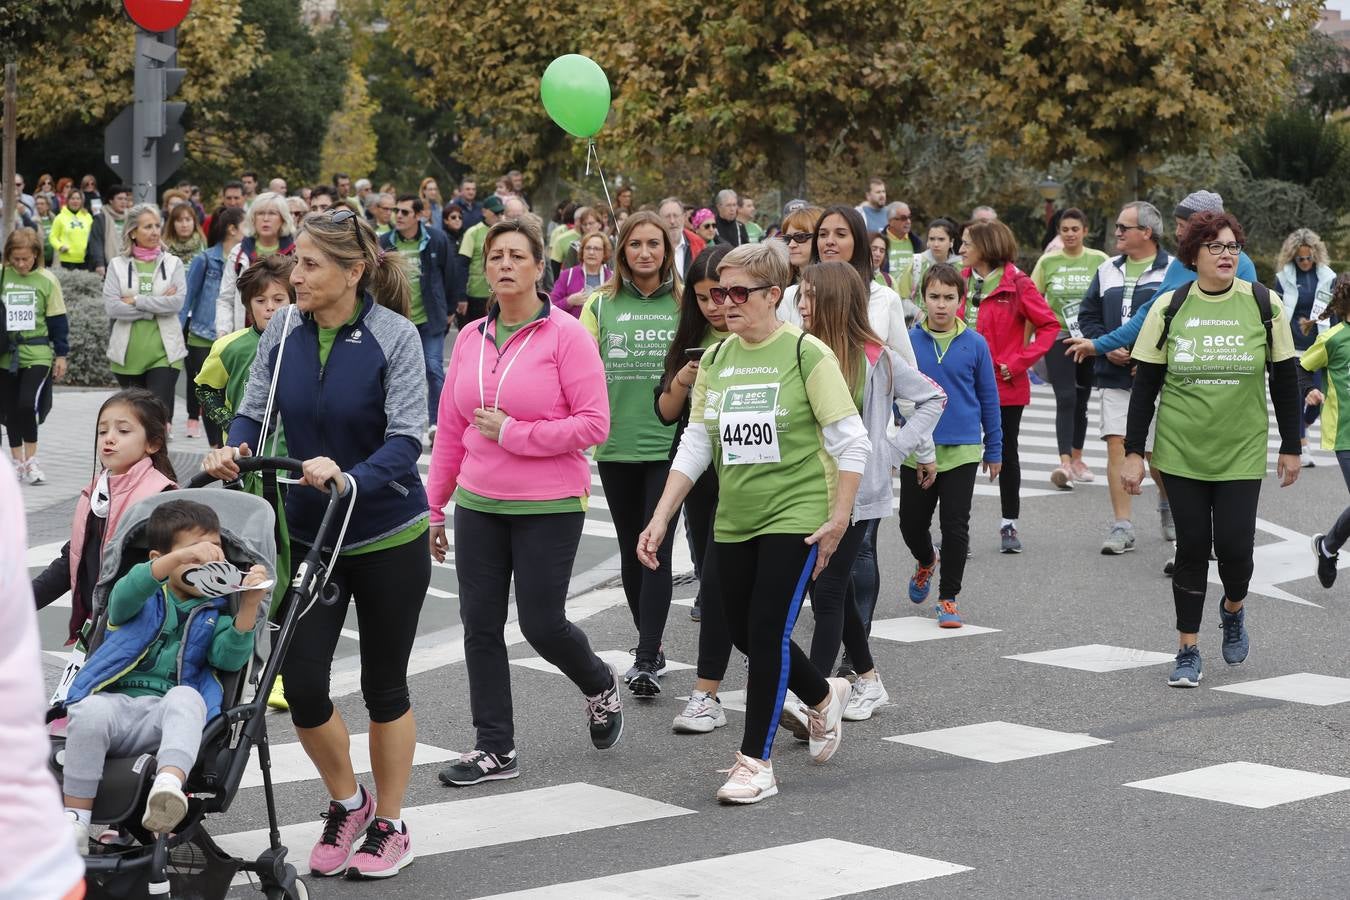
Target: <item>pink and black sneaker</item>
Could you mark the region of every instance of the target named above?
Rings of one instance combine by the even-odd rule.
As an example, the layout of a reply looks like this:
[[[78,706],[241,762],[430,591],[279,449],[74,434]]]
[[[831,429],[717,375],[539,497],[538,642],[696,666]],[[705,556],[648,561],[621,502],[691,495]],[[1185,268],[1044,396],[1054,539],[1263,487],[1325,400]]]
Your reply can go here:
[[[365,840],[356,854],[352,857],[346,874],[349,879],[372,879],[392,877],[415,860],[405,823],[397,831],[393,824],[385,818],[377,817],[367,830]]]
[[[339,875],[346,871],[353,857],[358,837],[362,835],[375,819],[375,800],[362,786],[363,802],[356,810],[349,811],[337,800],[330,801],[329,810],[322,815],[326,822],[322,835],[312,850],[309,861],[309,868],[313,874],[325,876]]]

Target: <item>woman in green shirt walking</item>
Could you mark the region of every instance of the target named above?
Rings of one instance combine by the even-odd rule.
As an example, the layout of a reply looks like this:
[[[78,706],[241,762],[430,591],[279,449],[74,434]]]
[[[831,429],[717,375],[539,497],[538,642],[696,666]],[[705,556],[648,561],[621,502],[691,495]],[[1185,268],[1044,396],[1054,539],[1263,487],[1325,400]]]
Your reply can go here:
[[[651,517],[668,475],[674,428],[652,415],[652,393],[663,377],[663,361],[672,342],[679,318],[678,284],[674,271],[674,249],[664,223],[655,213],[639,212],[628,218],[619,234],[615,276],[588,299],[579,318],[598,344],[606,375],[611,421],[608,439],[594,451],[620,547],[622,584],[638,635],[635,664],[624,677],[632,693],[643,698],[660,694],[659,678],[667,669],[661,643],[672,597],[671,557],[672,535],[667,535],[658,551],[664,566],[646,571],[633,554],[639,533]]]
[[[124,221],[121,254],[108,261],[103,288],[104,307],[113,322],[107,352],[113,373],[122,387],[144,387],[156,395],[164,405],[172,426],[176,382],[187,351],[178,315],[186,296],[186,275],[181,260],[164,250],[161,241],[161,221],[158,209],[153,204],[138,204],[130,209]]]
[[[1261,483],[1266,475],[1268,426],[1266,374],[1281,440],[1277,469],[1283,488],[1297,480],[1300,471],[1299,402],[1295,352],[1283,305],[1262,288],[1235,277],[1244,237],[1242,227],[1230,213],[1201,212],[1190,216],[1177,258],[1199,276],[1192,284],[1160,296],[1150,309],[1131,353],[1136,367],[1128,414],[1122,482],[1129,494],[1141,493],[1146,437],[1160,393],[1152,465],[1161,475],[1172,509],[1177,533],[1173,591],[1180,648],[1169,686],[1198,687],[1202,673],[1197,641],[1204,607],[1211,544],[1216,554],[1225,596],[1219,608],[1223,658],[1230,666],[1245,661],[1249,648],[1244,605],[1253,568],[1255,523]]]
[[[0,346],[0,418],[6,425],[10,450],[19,479],[29,484],[43,483],[45,476],[38,463],[38,427],[49,412],[52,400],[51,382],[65,377],[68,351],[68,323],[60,283],[42,264],[42,241],[33,229],[15,229],[6,240],[0,270],[0,293],[8,341]]]

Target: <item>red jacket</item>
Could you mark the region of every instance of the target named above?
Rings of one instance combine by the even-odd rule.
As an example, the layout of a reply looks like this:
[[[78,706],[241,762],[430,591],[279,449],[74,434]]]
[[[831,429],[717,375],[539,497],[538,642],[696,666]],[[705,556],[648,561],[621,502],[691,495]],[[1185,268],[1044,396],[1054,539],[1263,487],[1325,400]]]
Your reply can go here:
[[[1058,334],[1059,326],[1057,318],[1030,278],[1010,262],[1004,268],[999,284],[980,304],[977,319],[977,331],[987,341],[993,361],[1001,406],[1024,406],[1030,403],[1030,384],[1027,370],[1049,351]],[[1011,380],[1003,379],[1000,367],[1005,364],[1011,372]],[[1027,342],[1028,325],[1035,329],[1034,338]],[[973,271],[966,267],[961,274],[968,279]],[[957,314],[964,319],[965,309],[963,304]]]

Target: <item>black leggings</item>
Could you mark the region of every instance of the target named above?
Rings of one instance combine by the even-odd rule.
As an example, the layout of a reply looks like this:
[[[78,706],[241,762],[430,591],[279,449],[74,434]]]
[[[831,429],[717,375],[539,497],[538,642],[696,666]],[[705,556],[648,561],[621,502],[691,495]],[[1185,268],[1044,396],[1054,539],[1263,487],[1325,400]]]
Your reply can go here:
[[[338,599],[331,607],[315,602],[298,621],[296,632],[281,667],[292,722],[298,728],[318,728],[330,720],[334,709],[329,693],[332,661],[349,605],[354,599],[360,636],[361,689],[371,722],[385,723],[397,720],[410,710],[407,667],[430,577],[431,567],[428,537],[424,534],[404,544],[368,554],[338,557],[331,581],[338,586]],[[302,562],[309,548],[297,543],[291,547],[292,575]]]
[[[196,346],[189,343],[187,347],[187,356],[185,360],[186,389],[186,410],[188,420],[202,420],[208,441],[213,446],[221,446],[221,428],[208,417],[202,416],[201,406],[196,390],[196,379],[212,348]]]
[[[824,677],[791,638],[816,558],[816,549],[805,543],[806,534],[767,534],[739,542],[717,542],[715,563],[720,570],[728,629],[734,645],[748,655],[749,667],[746,691],[746,723],[740,752],[752,758],[769,760],[786,690],[791,689],[801,701],[813,706],[826,699],[829,689]]]
[[[584,512],[525,515],[484,513],[457,506],[454,513],[455,560],[460,592],[460,614],[464,629],[465,659],[469,677],[471,710],[476,733],[475,748],[499,754],[509,753],[515,746],[509,664],[504,633],[508,615],[510,588],[514,574],[518,624],[525,639],[539,655],[562,671],[586,695],[600,694],[614,684],[612,671],[593,651],[585,634],[567,619],[565,606],[570,578],[585,519]]]
[[[695,483],[684,503],[684,510],[690,536],[692,554],[700,582],[698,595],[701,612],[699,631],[696,677],[719,682],[724,678],[731,653],[731,641],[728,633],[719,572],[715,560],[716,548],[713,529],[717,504],[719,482],[714,468],[710,466]]]
[[[999,477],[999,487],[1002,517],[1006,519],[1018,519],[1020,512],[1020,493],[1021,475],[1018,445],[1020,425],[1025,406],[1001,406],[1002,434],[1002,465]]]
[[[51,383],[49,378],[50,366],[33,366],[19,369],[16,373],[11,373],[6,369],[0,369],[0,421],[5,424],[10,448],[19,448],[23,443],[36,444],[38,440],[38,426],[44,420],[51,406]]]
[[[1169,499],[1177,534],[1173,589],[1177,630],[1184,634],[1198,633],[1202,622],[1211,546],[1218,558],[1218,573],[1227,598],[1236,603],[1246,598],[1254,566],[1255,523],[1261,484],[1260,479],[1217,481],[1204,481],[1160,472]]]
[[[669,460],[643,462],[599,462],[598,469],[617,536],[621,560],[621,578],[625,594],[638,634],[637,659],[655,660],[661,645],[672,596],[671,555],[676,528],[669,528],[657,555],[660,565],[655,571],[646,568],[637,558],[636,551],[638,537],[651,519],[664,488],[670,466]]]
[[[1092,387],[1093,362],[1089,358],[1078,364],[1065,354],[1067,338],[1055,342],[1045,359],[1047,374],[1054,391],[1056,403],[1056,435],[1059,455],[1070,455],[1073,450],[1082,450],[1085,444],[1087,428],[1087,409]]]
[[[869,636],[872,621],[879,594],[880,574],[876,551],[877,532],[882,520],[875,519],[870,521],[853,567],[852,576],[856,606],[864,632],[864,637]],[[846,618],[844,637],[844,642],[846,653],[850,645],[849,624]]]
[[[918,563],[929,564],[935,557],[930,530],[934,511],[938,510],[943,552],[938,590],[940,599],[956,600],[961,589],[969,542],[969,517],[979,463],[968,463],[938,474],[934,485],[925,490],[919,487],[916,468],[906,466],[901,469],[900,528],[904,541]]]
[[[121,388],[138,387],[145,388],[155,395],[165,406],[170,424],[173,420],[176,388],[179,373],[179,369],[170,366],[153,368],[137,375],[127,375],[119,374],[115,376]]]
[[[809,587],[815,624],[809,657],[813,665],[826,677],[831,676],[846,630],[846,620],[852,618],[854,625],[852,633],[855,637],[862,629],[853,583],[852,570],[871,520],[854,521],[845,532],[827,566]],[[848,647],[850,660],[858,671],[870,671],[872,666],[864,635],[863,659],[859,659],[855,647]]]

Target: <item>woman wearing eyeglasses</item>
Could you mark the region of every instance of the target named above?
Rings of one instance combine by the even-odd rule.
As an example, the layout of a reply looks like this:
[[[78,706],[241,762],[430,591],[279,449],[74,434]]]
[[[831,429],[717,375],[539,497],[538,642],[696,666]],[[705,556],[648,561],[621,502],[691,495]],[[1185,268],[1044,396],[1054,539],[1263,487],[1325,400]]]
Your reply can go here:
[[[840,744],[842,716],[851,692],[847,679],[826,679],[790,638],[808,583],[824,570],[848,528],[861,477],[872,451],[867,432],[832,350],[776,315],[790,271],[786,252],[779,243],[748,244],[732,250],[718,266],[719,286],[710,291],[710,300],[726,309],[725,323],[732,335],[700,361],[689,418],[700,426],[686,428],[661,498],[637,543],[637,556],[649,570],[669,567],[659,553],[669,542],[669,524],[693,486],[710,464],[718,469],[719,495],[714,527],[717,565],[731,642],[749,656],[745,728],[739,752],[717,797],[723,803],[752,804],[778,793],[770,755],[787,688],[807,706],[810,751],[815,762],[828,762]]]
[[[372,878],[393,876],[414,859],[410,836],[400,816],[417,736],[407,682],[407,666],[431,572],[427,497],[417,466],[427,419],[427,389],[421,339],[409,319],[410,281],[401,255],[380,252],[377,237],[362,216],[345,206],[306,217],[297,235],[290,281],[295,289],[298,316],[278,312],[260,338],[244,397],[229,427],[227,447],[209,453],[202,469],[225,481],[238,477],[237,458],[260,445],[273,383],[275,410],[284,423],[289,454],[303,461],[303,480],[286,494],[286,514],[295,566],[306,556],[327,505],[327,482],[335,480],[345,500],[338,512],[349,516],[331,572],[338,599],[331,605],[316,604],[302,616],[282,667],[285,696],[299,739],[330,794],[322,832],[308,860],[314,874]],[[348,726],[330,698],[330,675],[334,652],[353,602],[360,633],[361,689],[367,712],[373,794],[358,782],[350,755]]]
[[[258,258],[276,253],[289,254],[293,252],[293,236],[297,227],[283,195],[271,191],[258,195],[248,210],[243,229],[244,237],[226,259],[216,303],[216,327],[217,339],[246,327],[244,305],[238,300],[237,277]]]
[[[1276,265],[1277,288],[1282,296],[1286,319],[1289,323],[1296,353],[1300,357],[1311,348],[1318,335],[1326,331],[1331,323],[1321,317],[1330,301],[1336,274],[1328,265],[1328,252],[1325,244],[1316,232],[1301,227],[1290,234],[1282,246]],[[1302,451],[1301,460],[1302,467],[1311,467],[1315,464],[1309,451],[1306,428],[1317,420],[1321,407],[1313,404],[1304,409],[1300,425]],[[1321,391],[1325,383],[1319,370],[1307,375],[1312,386]]]
[[[1190,217],[1177,257],[1198,274],[1195,283],[1157,298],[1150,309],[1131,355],[1137,367],[1130,399],[1122,480],[1128,493],[1139,495],[1144,472],[1145,441],[1160,393],[1152,462],[1166,486],[1177,534],[1173,589],[1179,650],[1168,685],[1197,688],[1203,672],[1197,642],[1205,603],[1210,547],[1215,549],[1224,595],[1219,611],[1223,659],[1231,665],[1243,662],[1249,651],[1244,605],[1252,572],[1256,515],[1261,483],[1266,474],[1268,430],[1266,377],[1281,439],[1277,470],[1283,488],[1299,477],[1299,397],[1294,344],[1282,303],[1235,275],[1244,237],[1241,224],[1229,213],[1200,212]]]

